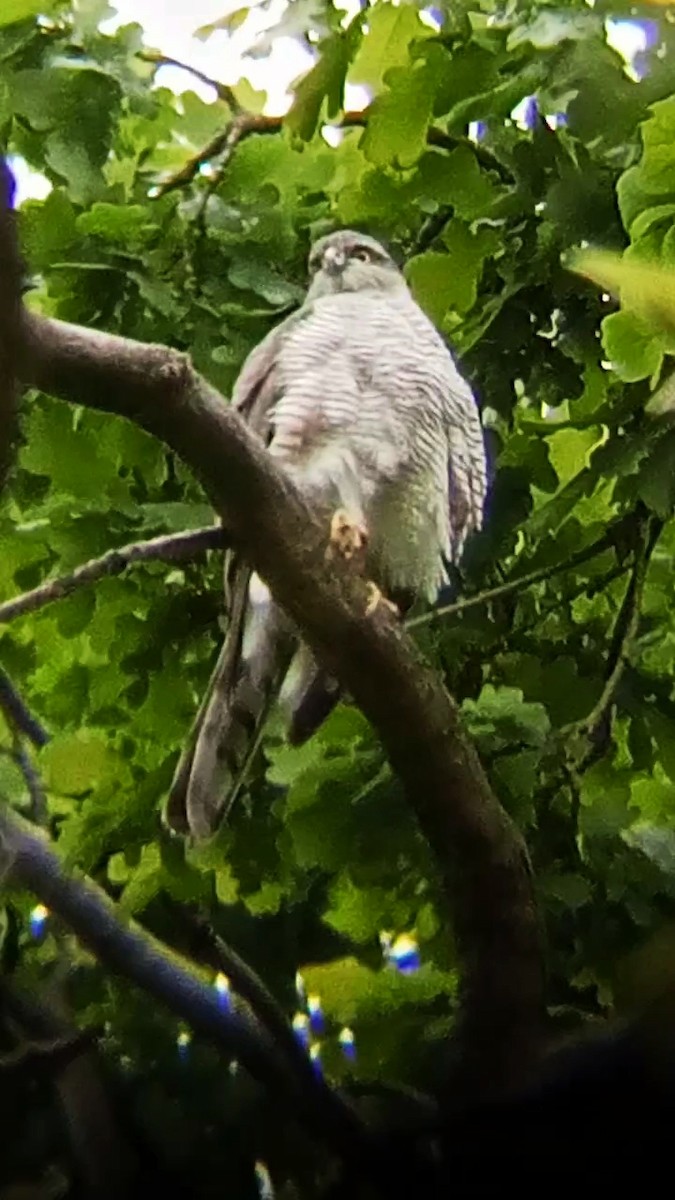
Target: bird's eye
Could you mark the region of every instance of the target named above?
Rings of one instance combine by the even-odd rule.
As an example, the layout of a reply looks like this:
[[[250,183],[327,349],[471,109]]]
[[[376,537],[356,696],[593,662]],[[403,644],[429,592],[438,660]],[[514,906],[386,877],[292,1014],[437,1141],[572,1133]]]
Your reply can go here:
[[[363,262],[370,262],[371,258],[370,254],[368,250],[364,248],[358,248],[353,251],[353,257]]]

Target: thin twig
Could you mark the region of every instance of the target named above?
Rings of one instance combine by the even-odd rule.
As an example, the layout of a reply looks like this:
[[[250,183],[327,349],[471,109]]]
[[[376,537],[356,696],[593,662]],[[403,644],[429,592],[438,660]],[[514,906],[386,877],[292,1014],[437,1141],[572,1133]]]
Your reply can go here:
[[[609,716],[621,678],[629,659],[638,630],[645,579],[650,558],[663,524],[655,521],[636,549],[634,563],[621,607],[616,621],[608,659],[608,673],[601,697],[586,721],[587,732],[591,739]]]
[[[35,824],[46,825],[48,817],[48,807],[46,793],[41,778],[20,738],[16,736],[12,752],[12,757],[22,774],[30,797],[30,817]]]
[[[535,570],[468,598],[431,610],[405,622],[405,626],[408,630],[433,623],[443,618],[457,615],[474,608],[483,606],[491,602],[575,568],[615,545],[616,527],[611,528],[592,544],[561,562]]]
[[[572,768],[577,776],[587,769],[603,752],[610,735],[612,718],[617,692],[628,664],[638,631],[644,585],[650,559],[663,527],[663,521],[653,518],[646,521],[635,549],[632,570],[615,624],[608,656],[604,685],[600,698],[585,719],[559,730],[559,737],[565,738],[572,755]],[[578,750],[580,739],[583,748]]]
[[[84,563],[68,574],[46,582],[27,592],[0,604],[0,623],[34,612],[57,600],[64,598],[81,586],[94,582],[100,578],[120,574],[134,563],[158,560],[172,562],[195,558],[206,550],[225,548],[229,544],[227,534],[219,524],[177,534],[165,535],[111,549],[100,557]]]
[[[219,167],[221,171],[230,159],[235,148],[242,140],[255,133],[264,134],[280,132],[283,118],[244,111],[235,116],[225,129],[216,135],[196,154],[190,157],[182,167],[163,182],[153,191],[153,198],[159,198],[190,183],[196,177],[203,165],[217,158],[222,158]]]
[[[219,99],[228,105],[234,115],[243,112],[243,107],[236,97],[231,87],[207,75],[199,69],[173,57],[152,50],[142,50],[138,55],[142,60],[153,64],[158,67],[171,66],[187,72],[204,84],[214,89]]]

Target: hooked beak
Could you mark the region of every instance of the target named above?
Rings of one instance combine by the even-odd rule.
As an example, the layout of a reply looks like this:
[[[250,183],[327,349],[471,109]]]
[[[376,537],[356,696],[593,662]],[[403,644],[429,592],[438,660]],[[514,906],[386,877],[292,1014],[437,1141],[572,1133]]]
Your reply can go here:
[[[339,274],[345,266],[346,258],[344,251],[334,246],[329,246],[325,251],[323,257],[323,268],[328,274],[335,275]]]

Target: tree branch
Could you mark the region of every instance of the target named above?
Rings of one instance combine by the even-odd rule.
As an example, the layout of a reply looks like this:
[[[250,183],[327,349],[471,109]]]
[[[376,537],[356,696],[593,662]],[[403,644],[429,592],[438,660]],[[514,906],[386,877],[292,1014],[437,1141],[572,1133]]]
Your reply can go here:
[[[559,736],[566,738],[573,760],[572,768],[577,777],[603,754],[611,735],[612,716],[618,691],[633,648],[638,631],[644,585],[650,559],[663,527],[663,522],[654,517],[641,522],[638,530],[632,569],[613,631],[605,675],[605,684],[599,700],[585,719],[560,731]]]
[[[142,50],[138,55],[142,60],[153,64],[157,67],[170,66],[180,69],[190,74],[204,84],[214,89],[219,99],[228,105],[235,116],[243,111],[243,107],[235,95],[231,87],[207,75],[197,68],[171,56],[166,55],[156,51],[148,50]]]
[[[121,574],[133,563],[158,560],[168,562],[190,560],[207,550],[226,548],[230,543],[225,531],[218,524],[176,534],[164,535],[109,550],[103,555],[79,566],[66,575],[44,582],[33,589],[0,604],[0,624],[36,611],[57,600],[64,598],[80,587],[94,582],[103,577]],[[2,683],[0,677],[0,704]]]
[[[10,678],[4,670],[0,667],[0,708],[10,728],[23,737],[27,738],[38,748],[42,747],[50,740],[49,735],[39,721],[33,716]]]
[[[47,798],[40,776],[35,767],[28,752],[17,735],[12,752],[12,757],[23,776],[30,799],[30,818],[36,824],[45,826],[49,817]]]
[[[240,105],[232,106],[228,99],[234,113],[233,119],[200,150],[188,159],[184,165],[158,185],[152,194],[156,199],[192,182],[205,164],[219,157],[217,176],[219,181],[237,145],[252,134],[275,134],[282,131],[285,117],[257,114],[244,109]],[[449,151],[465,146],[469,148],[479,163],[486,169],[495,171],[504,182],[513,182],[513,177],[507,167],[485,147],[477,144],[466,137],[449,134],[435,126],[430,126],[427,131],[426,139],[429,146]],[[334,126],[339,129],[366,128],[368,123],[368,109],[361,112],[346,112]],[[208,83],[215,87],[225,87],[208,78]],[[201,73],[192,72],[202,79]],[[177,61],[176,66],[185,66]]]
[[[175,958],[136,928],[127,928],[117,919],[113,903],[92,882],[68,879],[48,839],[33,832],[5,806],[0,806],[0,864],[13,883],[34,893],[50,910],[59,916],[108,970],[140,987],[230,1057],[236,1059],[280,1101],[287,1105],[344,1160],[365,1169],[370,1158],[373,1172],[382,1169],[376,1155],[372,1157],[373,1143],[355,1113],[313,1072],[300,1082],[267,1034],[246,1012],[231,1005],[224,1007],[215,989],[202,983]]]
[[[220,158],[219,173],[224,170],[238,144],[254,133],[264,134],[280,132],[283,118],[244,111],[239,111],[223,130],[217,134],[196,154],[190,157],[183,166],[157,186],[153,193],[153,198],[159,198],[193,181],[204,164],[216,158]]]
[[[614,546],[619,525],[624,523],[623,517],[619,522],[589,546],[579,551],[564,561],[526,573],[502,584],[451,604],[438,607],[405,622],[405,626],[408,630],[433,623],[443,618],[457,615],[474,608],[480,607],[565,572],[572,570]],[[2,619],[2,609],[0,605],[0,619]]]

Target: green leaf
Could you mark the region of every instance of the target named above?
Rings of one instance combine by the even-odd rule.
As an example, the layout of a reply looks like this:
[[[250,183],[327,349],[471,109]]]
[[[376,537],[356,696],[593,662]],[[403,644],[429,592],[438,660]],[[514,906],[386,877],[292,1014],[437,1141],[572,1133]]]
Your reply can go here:
[[[654,376],[660,368],[663,361],[663,352],[660,340],[651,322],[633,312],[621,311],[610,315],[603,321],[602,334],[603,346],[616,374],[626,382],[633,382]]]
[[[82,795],[107,778],[114,761],[104,736],[93,730],[82,730],[75,733],[56,736],[42,751],[40,760],[46,786],[64,795]]]
[[[557,874],[551,873],[543,876],[539,884],[539,889],[546,902],[554,901],[565,909],[574,911],[588,904],[592,898],[591,888],[587,880],[581,875],[574,873]]]
[[[244,6],[234,10],[233,12],[228,13],[214,21],[203,25],[196,29],[193,36],[200,40],[208,40],[214,32],[221,30],[229,34],[234,33],[244,22],[251,11],[250,6]]]
[[[636,814],[634,808],[631,812],[631,790],[629,773],[616,771],[606,761],[602,761],[585,772],[581,781],[580,793],[581,809],[578,828],[585,837],[601,837],[608,838],[620,833],[631,824]]]
[[[372,7],[368,14],[368,36],[363,39],[349,71],[348,78],[350,83],[364,85],[376,93],[381,90],[386,73],[393,68],[406,66],[409,61],[411,44],[414,39],[429,38],[433,32],[422,21],[414,6],[407,4],[397,6],[387,3],[381,3]]]
[[[522,691],[516,688],[506,687],[497,688],[487,683],[483,688],[477,701],[468,699],[463,702],[462,713],[469,729],[481,744],[494,750],[501,749],[510,744],[520,744],[543,747],[549,734],[550,724],[546,710],[541,704],[525,702]]]
[[[69,257],[77,244],[77,230],[75,208],[63,189],[54,188],[43,202],[29,201],[22,206],[20,219],[23,247],[33,270],[50,270],[54,262]]]
[[[7,26],[19,21],[23,21],[40,14],[47,15],[56,7],[55,0],[4,0],[0,14],[0,27]]]
[[[419,161],[417,174],[420,188],[438,203],[452,206],[456,216],[469,221],[481,216],[486,216],[494,206],[497,195],[495,188],[479,165],[475,154],[470,146],[460,146],[448,153],[429,151]]]
[[[379,166],[409,167],[420,157],[426,146],[426,139],[436,88],[436,73],[421,59],[406,68],[395,68],[387,73],[388,90],[376,98],[370,106],[367,127],[361,143],[364,154],[369,161]]]
[[[235,287],[252,291],[263,298],[271,305],[276,307],[289,306],[299,302],[303,296],[303,291],[296,285],[284,279],[265,262],[257,262],[250,258],[234,258],[228,272],[228,278]]]
[[[589,456],[595,446],[602,444],[604,431],[597,427],[590,427],[584,430],[566,429],[553,434],[548,440],[550,461],[556,472],[560,486],[566,484],[588,465]]]
[[[120,912],[125,916],[131,916],[142,913],[149,904],[162,889],[163,870],[159,846],[153,844],[143,847],[139,864],[133,870],[130,880],[125,887],[119,902]]]
[[[27,121],[32,129],[45,133],[45,158],[49,166],[67,181],[70,194],[76,203],[86,203],[97,196],[104,186],[102,169],[109,156],[114,124],[121,101],[121,91],[118,81],[104,71],[86,67],[70,68],[63,66],[46,70],[28,69],[17,72],[12,79],[12,98],[16,112]]]
[[[675,504],[675,432],[670,430],[659,440],[653,449],[640,464],[638,472],[638,482],[637,493],[647,506],[663,520],[667,520],[672,515]]]
[[[375,939],[381,930],[395,924],[404,925],[409,914],[399,909],[394,917],[391,893],[385,888],[360,888],[354,885],[348,872],[342,872],[330,889],[329,906],[324,915],[324,921],[338,932],[354,942],[364,944]]]
[[[551,8],[538,12],[532,21],[517,25],[509,34],[506,45],[508,53],[529,42],[538,49],[544,50],[553,49],[566,40],[577,40],[584,39],[601,29],[601,18],[592,12],[576,11],[566,11],[561,8],[555,9]]]
[[[402,1005],[428,1003],[454,991],[454,980],[449,976],[427,964],[413,975],[403,975],[391,968],[374,971],[358,962],[355,958],[349,957],[323,965],[302,966],[302,973],[307,989],[321,996],[325,1014],[344,1025],[350,1025],[361,1019],[385,1019],[395,1014]]]
[[[345,78],[350,62],[361,37],[360,25],[357,21],[351,23],[347,30],[334,33],[320,44],[320,56],[316,64],[300,81],[295,88],[294,101],[286,118],[287,127],[305,141],[309,141],[315,133],[325,101],[326,105],[326,114],[329,118],[337,116],[341,108]]]
[[[648,118],[640,127],[643,146],[643,153],[640,163],[626,171],[619,182],[617,190],[622,217],[633,238],[639,236],[634,230],[634,223],[640,211],[652,208],[660,195],[668,203],[675,188],[675,166],[670,151],[675,133],[675,96],[652,105]]]
[[[498,246],[498,236],[493,230],[479,229],[474,233],[462,222],[455,218],[444,232],[444,240],[448,249],[447,255],[436,251],[428,251],[411,259],[406,268],[406,277],[413,293],[419,304],[436,324],[441,324],[449,308],[464,313],[473,306],[477,297],[478,285],[486,256]]]
[[[233,873],[231,866],[225,863],[218,866],[215,872],[215,877],[216,893],[219,903],[227,906],[235,904],[238,898],[239,892],[239,884]]]
[[[29,410],[25,426],[28,444],[23,457],[23,465],[30,471],[50,478],[53,487],[68,495],[100,497],[102,478],[105,472],[105,459],[99,448],[93,428],[78,427],[72,410],[61,404],[50,402],[43,405],[33,405]]]
[[[675,271],[666,269],[653,262],[642,262],[607,253],[585,251],[575,256],[571,261],[572,267],[615,294],[620,294],[623,307],[632,311],[641,317],[644,329],[643,341],[651,329],[652,338],[656,337],[655,330],[662,329],[671,334],[675,333]],[[623,314],[613,314],[605,320],[604,328],[612,328],[617,316],[627,317]],[[639,327],[635,319],[633,328]],[[631,356],[623,356],[629,361]]]
[[[88,211],[80,215],[76,224],[78,231],[98,237],[105,241],[130,247],[139,246],[148,241],[151,235],[157,232],[158,227],[145,206],[137,205],[120,206],[107,203],[94,203]]]
[[[284,890],[283,886],[273,881],[265,881],[259,889],[242,897],[244,903],[249,912],[254,916],[273,915],[279,911],[284,895]]]

